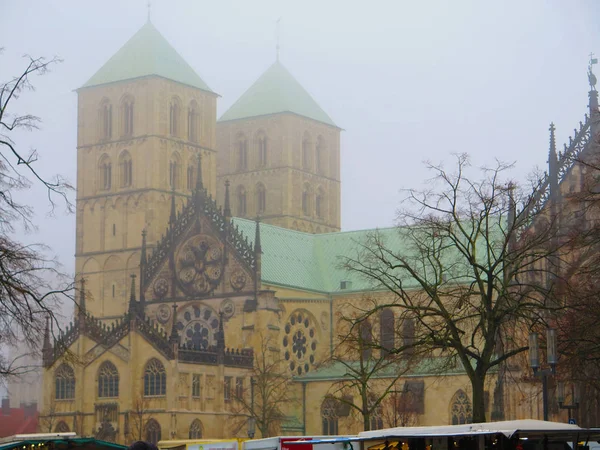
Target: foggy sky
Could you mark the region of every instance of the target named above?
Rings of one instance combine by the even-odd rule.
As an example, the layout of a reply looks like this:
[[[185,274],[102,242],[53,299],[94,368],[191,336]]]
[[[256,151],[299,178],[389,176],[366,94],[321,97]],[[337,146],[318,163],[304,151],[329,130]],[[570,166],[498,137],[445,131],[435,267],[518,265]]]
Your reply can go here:
[[[556,122],[559,149],[587,111],[587,84],[586,67],[590,51],[600,51],[600,7],[597,1],[478,1],[377,1],[368,6],[364,1],[297,0],[263,1],[152,0],[151,21],[213,90],[219,94],[219,117],[275,60],[275,21],[281,16],[281,61],[341,128],[342,228],[346,230],[391,226],[401,197],[400,188],[418,187],[426,176],[422,161],[451,161],[451,153],[469,152],[477,164],[492,163],[494,158],[517,163],[516,177],[523,177],[536,166],[546,167],[549,122]],[[25,64],[20,55],[59,56],[65,61],[46,75],[32,80],[38,90],[21,96],[14,112],[36,114],[43,119],[42,130],[17,135],[20,148],[38,147],[41,156],[40,171],[47,175],[59,173],[76,182],[76,89],[85,83],[147,20],[146,0],[59,1],[0,0],[0,45],[6,48],[0,58],[0,80],[19,73]],[[74,270],[75,215],[66,215],[61,207],[51,218],[44,190],[37,188],[27,193],[36,209],[39,231],[22,238],[51,245],[69,273]]]

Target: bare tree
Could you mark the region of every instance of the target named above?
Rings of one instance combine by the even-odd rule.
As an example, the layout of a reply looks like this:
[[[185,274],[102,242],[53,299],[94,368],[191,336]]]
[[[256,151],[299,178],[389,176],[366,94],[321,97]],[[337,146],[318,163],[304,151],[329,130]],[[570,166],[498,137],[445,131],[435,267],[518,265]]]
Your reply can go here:
[[[324,364],[338,366],[342,372],[339,379],[332,384],[326,397],[335,400],[338,405],[343,405],[358,416],[364,431],[381,428],[383,420],[382,414],[384,401],[394,389],[399,379],[406,373],[410,366],[409,352],[402,352],[405,346],[387,345],[379,339],[374,331],[376,325],[386,327],[381,323],[372,323],[371,319],[361,314],[354,304],[346,303],[340,309],[340,318],[338,324],[338,341],[330,358]],[[376,309],[377,302],[372,299],[363,298],[360,304],[370,304]],[[394,343],[395,329],[386,330],[391,336]]]
[[[500,163],[492,169],[484,169],[477,177],[471,177],[468,156],[459,154],[455,172],[447,172],[442,166],[428,165],[435,175],[425,190],[408,190],[407,207],[398,213],[398,228],[392,232],[373,232],[362,245],[356,255],[345,260],[346,267],[373,282],[374,287],[392,293],[392,300],[365,312],[367,318],[383,308],[394,308],[400,317],[411,317],[416,323],[414,345],[462,365],[471,383],[473,399],[473,421],[485,422],[484,388],[488,371],[527,349],[525,337],[534,326],[544,321],[548,312],[559,310],[555,280],[561,277],[558,267],[566,262],[561,259],[561,247],[567,245],[563,236],[559,236],[555,218],[547,210],[541,211],[532,226],[531,206],[537,192],[526,193],[504,177],[510,166]]]
[[[258,350],[255,354],[254,366],[250,374],[250,382],[243,385],[236,385],[232,397],[235,403],[231,406],[237,418],[234,425],[234,434],[238,434],[245,427],[253,422],[263,438],[278,435],[285,416],[283,408],[298,402],[292,384],[292,375],[284,361],[279,356],[272,338],[261,334]]]
[[[39,425],[40,431],[49,433],[52,432],[58,420],[57,410],[55,402],[50,402],[50,404],[46,410],[46,415],[40,416]]]
[[[133,398],[132,408],[129,412],[130,429],[129,432],[133,440],[141,441],[145,440],[145,435],[144,437],[146,423],[152,418],[147,401],[141,394]]]
[[[57,260],[47,256],[48,248],[42,245],[29,245],[21,243],[13,237],[18,228],[28,230],[34,228],[32,206],[17,201],[16,194],[33,186],[28,177],[43,185],[47,192],[51,210],[55,208],[55,197],[61,198],[69,211],[72,206],[67,196],[71,186],[59,176],[52,180],[48,180],[38,172],[38,154],[35,149],[26,153],[21,150],[13,138],[19,130],[35,130],[41,121],[38,117],[27,114],[20,115],[12,112],[21,94],[34,89],[30,80],[33,75],[43,75],[54,64],[59,61],[55,58],[50,60],[26,57],[26,68],[17,76],[0,84],[0,347],[10,347],[19,342],[25,342],[32,351],[38,351],[44,331],[45,319],[49,317],[58,325],[56,318],[57,305],[62,297],[71,298],[73,284],[62,272]],[[0,383],[10,376],[18,375],[29,368],[21,367],[18,360],[0,356]]]

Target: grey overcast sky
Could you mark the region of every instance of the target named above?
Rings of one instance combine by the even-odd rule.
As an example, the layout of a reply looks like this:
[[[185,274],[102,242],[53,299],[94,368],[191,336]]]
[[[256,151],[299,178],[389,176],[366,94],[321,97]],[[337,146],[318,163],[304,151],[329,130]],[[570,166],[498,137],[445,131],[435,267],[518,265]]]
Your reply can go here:
[[[600,2],[594,0],[410,1],[306,0],[212,0],[152,0],[151,15],[153,23],[212,89],[221,94],[218,104],[219,117],[275,59],[275,21],[281,16],[281,61],[343,130],[342,137],[342,226],[344,230],[391,226],[401,197],[400,189],[421,184],[426,176],[422,161],[450,160],[453,152],[470,152],[477,164],[491,163],[496,158],[517,163],[516,176],[523,177],[536,166],[545,167],[548,148],[548,125],[556,122],[558,142],[563,143],[587,111],[587,86],[586,68],[589,52],[600,51]],[[146,0],[0,0],[0,45],[6,49],[0,59],[0,80],[19,73],[25,64],[20,55],[49,56],[58,55],[65,61],[46,75],[33,80],[38,90],[20,97],[16,111],[36,114],[43,119],[42,130],[17,136],[21,148],[37,147],[41,153],[40,170],[45,174],[59,173],[75,182],[76,160],[76,89],[88,80],[147,20]],[[47,217],[48,205],[43,191],[37,187],[28,194],[36,209],[40,230],[23,238],[50,244],[69,272],[74,266],[75,217],[58,210],[54,217]]]

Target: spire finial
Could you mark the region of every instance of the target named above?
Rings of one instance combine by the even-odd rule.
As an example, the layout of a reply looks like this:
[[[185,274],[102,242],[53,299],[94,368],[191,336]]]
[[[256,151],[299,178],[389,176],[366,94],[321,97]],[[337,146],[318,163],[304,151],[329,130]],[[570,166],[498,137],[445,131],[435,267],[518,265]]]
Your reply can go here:
[[[256,254],[261,254],[262,252],[261,242],[260,223],[260,218],[257,214],[255,221],[255,236],[254,249]]]
[[[173,186],[171,194],[171,209],[169,221],[169,224],[172,228],[175,224],[176,220],[176,212],[175,193],[175,189]]]
[[[129,310],[130,314],[134,314],[138,311],[136,311],[137,307],[137,303],[135,295],[135,281],[136,275],[134,274],[130,274],[131,280],[130,297],[129,306]]]
[[[172,317],[173,317],[170,337],[169,339],[172,344],[178,344],[180,340],[179,337],[176,326],[177,324],[177,310],[178,306],[175,302],[172,306],[173,312]]]
[[[197,157],[197,164],[196,185],[196,191],[199,193],[203,188],[202,172],[201,159],[201,154],[202,153],[198,152]]]
[[[556,150],[555,131],[555,126],[553,122],[552,121],[549,128],[550,134],[550,154],[554,153],[555,154],[556,154]]]
[[[229,191],[230,184],[229,180],[225,180],[225,189],[224,210],[224,215],[227,219],[231,217],[230,198],[230,189]]]
[[[277,19],[276,24],[276,61],[279,62],[280,46],[280,25],[281,17]]]
[[[589,56],[590,56],[590,58],[588,66],[588,79],[590,86],[590,90],[592,91],[596,91],[596,86],[597,80],[592,70],[593,66],[594,65],[598,63],[598,59],[594,58],[594,54],[592,51]]]
[[[80,280],[80,284],[79,305],[79,313],[81,314],[85,314],[86,310],[85,286],[85,279],[83,276]]]
[[[151,20],[151,2],[152,1],[148,0],[147,5],[147,21],[150,22]]]

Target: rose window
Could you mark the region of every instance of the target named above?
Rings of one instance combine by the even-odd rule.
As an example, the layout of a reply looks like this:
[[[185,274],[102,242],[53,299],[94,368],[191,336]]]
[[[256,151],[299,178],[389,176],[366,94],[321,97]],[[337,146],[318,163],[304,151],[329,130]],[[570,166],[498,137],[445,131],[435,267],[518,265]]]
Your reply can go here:
[[[308,372],[315,362],[315,354],[317,346],[315,323],[306,312],[296,311],[290,315],[284,328],[285,334],[283,338],[283,343],[284,357],[291,372],[298,375]]]
[[[215,333],[218,331],[219,323],[219,318],[213,310],[203,305],[190,305],[180,312],[178,312],[177,323],[176,327],[181,337],[181,343],[188,348],[199,349],[206,349],[216,345]]]
[[[222,267],[223,263],[221,250],[218,244],[212,243],[209,238],[201,236],[195,236],[187,241],[183,246],[177,257],[177,275],[181,286],[189,295],[207,294],[216,288],[220,281],[223,273]]]

